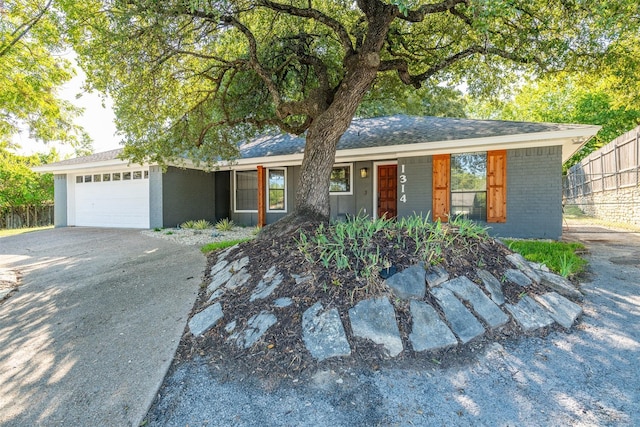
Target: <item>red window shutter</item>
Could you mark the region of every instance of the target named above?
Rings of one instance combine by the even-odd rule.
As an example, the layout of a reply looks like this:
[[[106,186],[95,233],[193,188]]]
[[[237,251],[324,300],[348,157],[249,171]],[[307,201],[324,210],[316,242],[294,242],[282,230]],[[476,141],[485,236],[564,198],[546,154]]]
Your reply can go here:
[[[432,171],[433,192],[432,205],[432,216],[434,221],[439,219],[443,222],[447,222],[450,211],[450,154],[445,154],[443,155],[434,155],[432,159],[433,166]]]
[[[506,150],[487,151],[487,222],[506,222],[507,196],[507,189],[506,185],[507,175],[507,155]]]
[[[257,168],[258,190],[258,198],[257,196],[258,204],[258,226],[263,228],[266,224],[266,207],[265,198],[266,194],[265,183],[265,178],[266,172],[263,166],[259,165]]]

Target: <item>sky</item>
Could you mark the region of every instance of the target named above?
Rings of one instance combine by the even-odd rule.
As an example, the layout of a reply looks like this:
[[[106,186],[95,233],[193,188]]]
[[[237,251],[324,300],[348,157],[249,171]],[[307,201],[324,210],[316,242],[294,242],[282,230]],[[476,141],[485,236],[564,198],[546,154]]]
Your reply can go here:
[[[60,89],[59,94],[61,98],[71,101],[74,105],[85,109],[84,114],[76,119],[75,123],[82,126],[93,140],[93,148],[95,153],[111,150],[119,147],[120,138],[115,135],[116,129],[114,122],[114,114],[108,99],[105,107],[102,106],[102,100],[98,93],[85,93],[82,88],[85,77],[84,71],[77,68],[77,75]],[[38,152],[48,152],[53,145],[43,143],[30,139],[27,132],[23,132],[13,140],[21,146],[20,153],[26,155]],[[72,148],[62,145],[55,145],[62,157],[69,155],[74,157]],[[77,94],[81,94],[80,98],[76,98]]]

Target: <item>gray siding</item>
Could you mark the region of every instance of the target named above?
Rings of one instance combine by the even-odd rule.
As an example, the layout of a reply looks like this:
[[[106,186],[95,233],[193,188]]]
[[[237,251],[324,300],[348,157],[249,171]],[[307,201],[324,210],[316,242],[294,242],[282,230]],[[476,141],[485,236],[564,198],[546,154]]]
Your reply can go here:
[[[505,237],[558,239],[562,234],[562,189],[561,182],[562,154],[560,146],[528,149],[509,150],[507,157],[507,223],[485,223],[490,229],[492,235]],[[399,217],[417,214],[422,216],[431,215],[432,203],[432,156],[398,159],[398,213]],[[330,196],[331,219],[343,219],[348,216],[364,213],[370,216],[373,203],[373,162],[354,162],[353,167],[353,195],[339,196]],[[300,172],[300,166],[287,167],[288,212],[293,211],[295,192]],[[255,225],[257,221],[257,213],[232,213],[233,221],[243,225]],[[284,214],[267,213],[267,223],[271,223],[281,218]],[[369,168],[368,178],[360,178],[359,170],[363,167]],[[406,177],[403,194],[402,190],[402,174]],[[402,194],[406,196],[406,202],[401,201]]]
[[[215,179],[213,173],[198,170],[169,167],[162,177],[162,221],[164,227],[174,227],[185,221],[203,219],[213,222],[215,221],[214,191],[215,187]]]
[[[431,156],[420,156],[422,157],[404,158],[398,160],[398,216],[403,217],[410,216],[414,214],[431,217],[432,201],[432,160]],[[402,185],[403,165],[406,178],[404,185],[404,194]],[[401,198],[403,194],[406,196],[406,202],[402,202]]]
[[[67,192],[67,174],[56,174],[54,177],[54,227],[65,227],[68,225],[67,212],[68,207]]]
[[[507,222],[502,224],[491,223],[491,233],[495,235],[505,237],[558,239],[562,235],[562,150],[561,146],[509,150],[507,157]]]
[[[149,216],[150,228],[158,228],[163,227],[163,193],[162,189],[163,179],[163,175],[162,168],[158,166],[150,166],[149,171]]]

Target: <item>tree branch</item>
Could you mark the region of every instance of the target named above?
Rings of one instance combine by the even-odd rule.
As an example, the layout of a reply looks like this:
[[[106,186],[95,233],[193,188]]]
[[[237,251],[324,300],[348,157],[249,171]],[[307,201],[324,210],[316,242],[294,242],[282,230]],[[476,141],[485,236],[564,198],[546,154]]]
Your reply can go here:
[[[272,0],[258,0],[257,4],[275,11],[289,14],[295,16],[314,19],[332,29],[337,35],[344,49],[346,55],[350,55],[354,53],[354,49],[348,32],[342,24],[336,20],[315,9],[310,8],[300,8],[271,1]]]
[[[436,3],[423,5],[417,9],[407,11],[406,15],[405,15],[398,11],[398,18],[411,22],[422,22],[426,16],[426,15],[431,14],[444,12],[453,8],[459,4],[468,4],[468,0],[446,0]]]
[[[11,35],[15,37],[6,45],[0,49],[0,57],[1,57],[8,53],[11,48],[17,43],[30,31],[33,26],[37,24],[44,15],[51,5],[53,0],[49,0],[43,8],[39,12],[34,18],[18,27]],[[19,30],[23,27],[22,31]],[[19,33],[16,35],[14,34]]]

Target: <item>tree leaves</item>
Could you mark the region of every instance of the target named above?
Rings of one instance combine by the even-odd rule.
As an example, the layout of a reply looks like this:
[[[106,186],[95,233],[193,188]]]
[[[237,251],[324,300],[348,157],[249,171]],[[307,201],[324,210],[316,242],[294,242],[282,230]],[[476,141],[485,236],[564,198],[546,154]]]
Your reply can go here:
[[[60,55],[67,45],[64,29],[58,12],[51,1],[30,1],[20,0],[4,2],[0,24],[0,143],[9,144],[13,136],[24,128],[28,129],[30,137],[42,141],[59,141],[69,143],[75,147],[85,147],[90,144],[88,136],[82,129],[72,122],[82,111],[69,103],[58,98],[57,89],[72,78],[75,73],[70,61]]]

